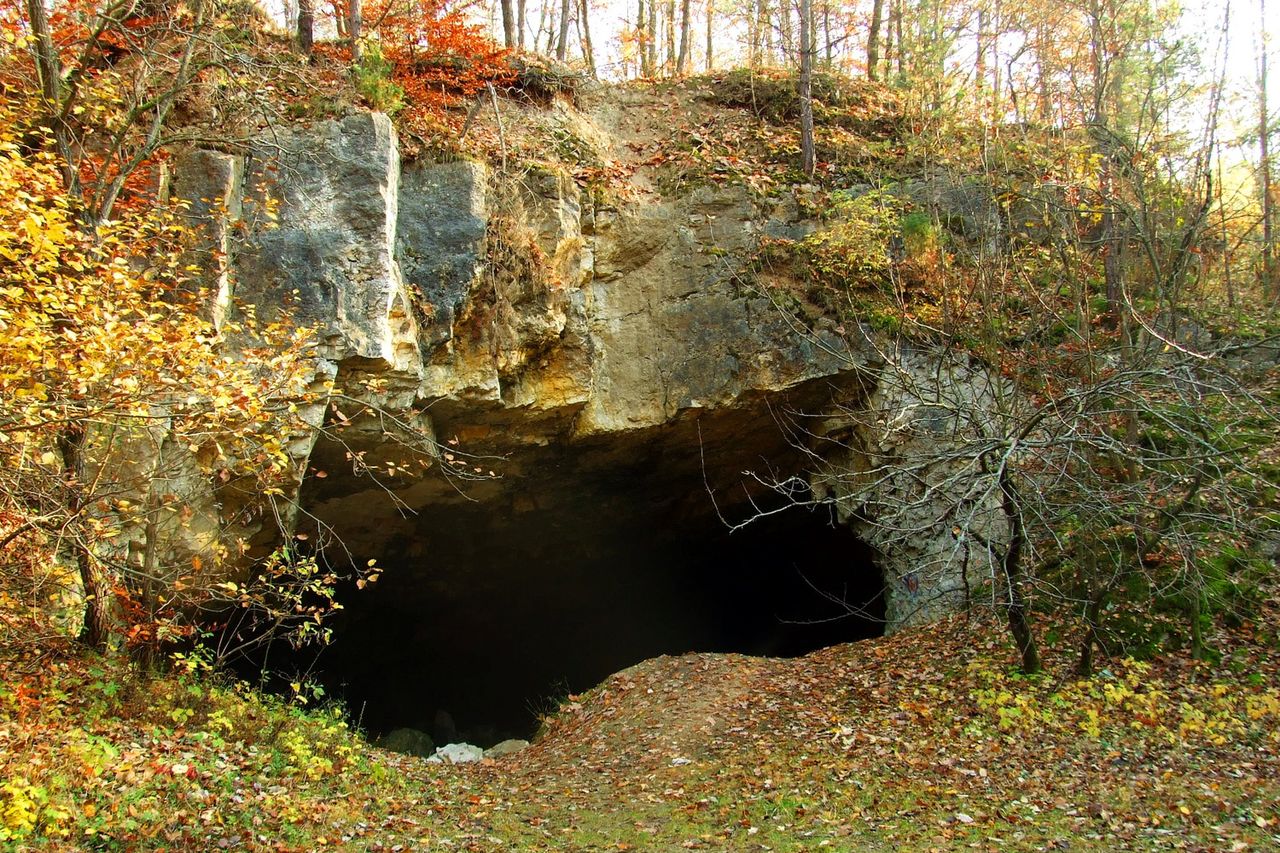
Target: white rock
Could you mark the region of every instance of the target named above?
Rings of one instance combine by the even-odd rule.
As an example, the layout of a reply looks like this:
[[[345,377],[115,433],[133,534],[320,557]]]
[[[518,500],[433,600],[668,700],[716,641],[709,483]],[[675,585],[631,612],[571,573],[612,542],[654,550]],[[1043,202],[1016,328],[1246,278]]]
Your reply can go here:
[[[426,760],[432,763],[441,763],[458,764],[478,762],[484,758],[484,750],[477,746],[465,743],[452,743],[438,748],[433,756]]]

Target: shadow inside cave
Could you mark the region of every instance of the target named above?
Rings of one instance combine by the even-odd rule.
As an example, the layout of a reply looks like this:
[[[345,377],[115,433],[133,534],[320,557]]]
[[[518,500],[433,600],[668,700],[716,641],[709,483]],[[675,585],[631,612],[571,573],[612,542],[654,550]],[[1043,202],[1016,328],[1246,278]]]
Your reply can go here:
[[[694,651],[790,656],[883,633],[883,582],[870,549],[845,528],[833,524],[827,511],[796,507],[761,519],[731,534],[713,514],[671,518],[582,494],[572,507],[497,515],[484,507],[454,507],[422,514],[411,535],[391,536],[377,562],[386,568],[380,582],[344,599],[345,609],[335,623],[335,641],[320,659],[321,678],[371,735],[406,726],[424,731],[440,742],[464,740],[484,746],[507,737],[529,737],[540,715],[567,694],[587,690],[614,672],[653,656]]]

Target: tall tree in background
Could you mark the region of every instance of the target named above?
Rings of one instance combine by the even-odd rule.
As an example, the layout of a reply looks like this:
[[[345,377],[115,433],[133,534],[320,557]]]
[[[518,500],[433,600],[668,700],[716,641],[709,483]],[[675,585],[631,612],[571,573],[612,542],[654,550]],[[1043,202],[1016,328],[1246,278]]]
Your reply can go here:
[[[80,178],[74,166],[71,136],[67,122],[68,113],[63,95],[62,63],[54,45],[49,21],[43,0],[26,0],[26,7],[32,40],[32,50],[42,103],[44,122],[54,140],[65,191],[78,196],[80,192]]]
[[[645,53],[649,55],[649,77],[658,77],[658,34],[660,30],[658,26],[658,0],[649,0],[649,25],[645,32],[649,39],[645,41]]]
[[[348,33],[353,65],[359,65],[362,60],[362,45],[361,41],[363,22],[362,0],[349,0],[348,19]]]
[[[800,0],[800,71],[798,83],[801,119],[801,135],[802,169],[807,176],[813,176],[816,168],[812,84],[814,56],[813,33],[813,15],[812,0]]]
[[[597,77],[597,68],[595,56],[595,52],[590,29],[590,11],[589,6],[590,0],[580,0],[578,12],[578,19],[581,30],[583,53],[587,63],[591,77]]]
[[[298,0],[298,15],[296,36],[299,49],[306,55],[310,55],[313,49],[314,37],[314,9],[313,0]]]
[[[568,35],[571,16],[574,8],[571,4],[571,0],[561,0],[560,8],[559,31],[556,43],[556,57],[558,61],[563,62],[567,60]]]
[[[676,75],[682,77],[687,74],[692,46],[691,44],[692,38],[692,0],[681,0],[681,20],[679,50],[676,65]]]
[[[1274,300],[1280,300],[1280,279],[1277,278],[1274,235],[1274,201],[1272,197],[1272,175],[1270,149],[1270,125],[1267,78],[1268,72],[1268,35],[1266,11],[1266,0],[1259,0],[1259,19],[1261,23],[1259,63],[1259,165],[1261,192],[1262,258],[1262,278],[1264,288]]]
[[[676,27],[676,7],[675,0],[666,0],[663,7],[666,54],[665,71],[668,76],[676,73],[677,64]]]
[[[880,34],[883,17],[884,0],[872,0],[872,6],[868,29],[866,55],[867,75],[869,79],[874,81],[879,79],[880,50]]]
[[[503,26],[504,43],[508,50],[517,46],[517,40],[516,23],[512,0],[500,0],[501,8],[501,14]]]
[[[714,30],[713,23],[715,7],[715,0],[706,0],[706,45],[705,70],[709,72],[713,69],[714,61],[714,40],[713,36]]]

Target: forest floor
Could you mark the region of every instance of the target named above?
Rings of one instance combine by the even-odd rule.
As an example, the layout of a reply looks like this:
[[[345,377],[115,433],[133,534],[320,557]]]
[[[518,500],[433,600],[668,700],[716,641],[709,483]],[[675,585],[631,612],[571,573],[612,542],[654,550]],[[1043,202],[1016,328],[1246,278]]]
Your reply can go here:
[[[891,637],[834,647],[792,661],[705,653],[652,659],[615,675],[585,695],[569,697],[532,746],[511,756],[452,768],[368,747],[333,711],[303,712],[230,685],[168,675],[140,682],[118,663],[77,653],[4,649],[0,687],[0,849],[708,850],[1168,849],[1242,851],[1280,847],[1280,685],[1276,609],[1272,601],[1257,621],[1218,639],[1223,659],[1212,665],[1172,654],[1150,664],[1113,660],[1090,682],[1074,680],[1068,659],[1050,656],[1048,674],[1031,680],[1011,674],[1012,654],[995,624],[963,618]]]

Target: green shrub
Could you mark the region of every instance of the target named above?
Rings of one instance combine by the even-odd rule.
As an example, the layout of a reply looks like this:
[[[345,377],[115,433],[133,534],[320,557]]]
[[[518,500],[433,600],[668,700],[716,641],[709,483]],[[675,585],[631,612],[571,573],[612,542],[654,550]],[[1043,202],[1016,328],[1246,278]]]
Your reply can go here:
[[[360,94],[373,109],[394,115],[405,107],[405,94],[403,88],[393,80],[394,65],[383,55],[380,47],[376,44],[368,46],[356,71],[356,87]]]
[[[874,190],[858,196],[837,202],[832,211],[832,220],[827,227],[811,235],[801,242],[800,247],[809,275],[816,280],[836,286],[861,287],[884,287],[890,284],[894,244],[901,239],[902,200],[884,191]]]

